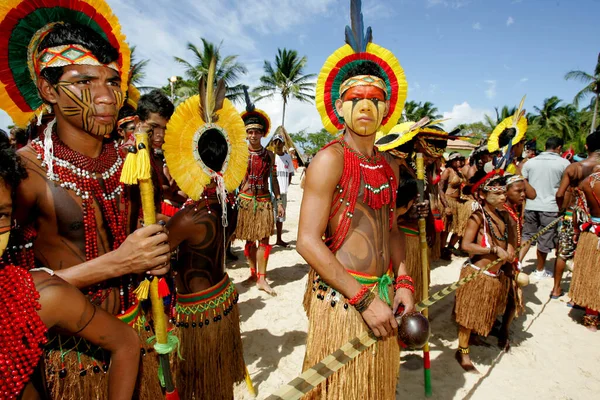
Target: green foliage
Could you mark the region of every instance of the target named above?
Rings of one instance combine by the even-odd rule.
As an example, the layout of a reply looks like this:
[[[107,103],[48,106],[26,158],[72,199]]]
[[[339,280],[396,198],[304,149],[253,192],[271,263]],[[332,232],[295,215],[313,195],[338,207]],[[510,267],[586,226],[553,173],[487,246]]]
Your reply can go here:
[[[225,81],[227,88],[227,92],[226,97],[233,102],[244,102],[244,94],[242,85],[237,83],[242,75],[247,73],[247,68],[237,61],[238,55],[223,56],[220,51],[221,43],[217,46],[201,37],[202,46],[198,47],[192,43],[187,44],[188,50],[192,53],[193,61],[191,62],[179,57],[174,57],[174,60],[185,68],[184,79],[179,79],[174,85],[175,99],[174,103],[178,104],[187,98],[198,93],[198,83],[201,78],[207,74],[212,58],[216,58],[216,65],[215,82],[221,79]],[[170,83],[162,88],[170,97],[171,93]]]
[[[316,76],[315,74],[304,74],[304,69],[307,62],[307,56],[299,57],[297,51],[285,49],[278,49],[274,65],[268,61],[264,60],[264,74],[260,79],[261,84],[252,90],[256,101],[263,99],[272,98],[276,95],[279,95],[283,101],[283,108],[282,125],[284,127],[286,106],[290,99],[311,103],[314,99],[314,89],[316,85],[313,81]]]
[[[491,132],[487,124],[483,122],[476,122],[474,123],[466,124],[462,124],[457,127],[461,129],[459,135],[464,136],[468,136],[471,143],[477,144],[481,143],[486,140]]]
[[[314,154],[318,151],[324,146],[330,142],[336,139],[336,136],[332,135],[326,129],[322,129],[319,132],[309,133],[303,130],[297,133],[290,134],[290,136],[296,145],[302,148],[303,152],[308,155],[309,154]]]
[[[398,123],[410,121],[416,122],[420,120],[425,117],[429,117],[430,120],[434,120],[441,119],[442,115],[438,114],[438,108],[434,107],[433,103],[427,101],[424,103],[412,101],[406,101],[404,108],[403,113],[398,122]]]

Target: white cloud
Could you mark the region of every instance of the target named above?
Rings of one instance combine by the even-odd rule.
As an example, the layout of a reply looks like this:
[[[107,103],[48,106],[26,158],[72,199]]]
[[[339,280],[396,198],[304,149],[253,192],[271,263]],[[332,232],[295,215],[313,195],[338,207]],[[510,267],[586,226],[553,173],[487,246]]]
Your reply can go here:
[[[522,82],[523,83],[528,81],[528,78],[526,77],[522,78],[521,77],[520,82]]]
[[[473,24],[472,27],[475,30],[481,30],[482,28],[482,26],[480,22],[477,22]]]
[[[509,26],[510,26],[515,23],[515,21],[513,17],[511,16],[509,16],[506,22],[506,25]]]
[[[493,111],[485,109],[472,108],[467,101],[460,104],[454,105],[451,111],[443,112],[443,118],[450,118],[450,120],[444,123],[445,129],[450,130],[461,124],[466,124],[483,121],[485,115],[493,115]]]
[[[496,89],[497,85],[497,81],[495,80],[486,80],[485,83],[488,84],[488,88],[485,90],[485,94],[488,99],[492,99],[496,97],[497,92]]]

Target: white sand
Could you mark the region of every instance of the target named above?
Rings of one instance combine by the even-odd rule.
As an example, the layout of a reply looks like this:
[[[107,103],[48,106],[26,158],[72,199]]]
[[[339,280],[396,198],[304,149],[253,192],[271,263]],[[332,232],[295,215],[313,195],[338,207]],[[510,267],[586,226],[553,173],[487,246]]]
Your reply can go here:
[[[572,310],[566,306],[567,296],[557,300],[549,300],[552,278],[537,282],[532,279],[532,284],[525,288],[526,314],[514,320],[512,327],[512,350],[505,355],[497,348],[497,339],[491,335],[486,340],[490,347],[472,346],[472,356],[480,374],[466,374],[453,359],[457,346],[456,327],[451,317],[453,294],[431,307],[430,314],[432,333],[431,340],[431,369],[434,399],[600,399],[600,333],[592,333],[579,324],[583,311]],[[300,374],[304,356],[307,326],[307,320],[302,305],[308,266],[294,249],[302,194],[297,173],[288,194],[287,220],[284,224],[284,239],[292,244],[290,249],[274,248],[269,263],[268,279],[279,296],[271,297],[247,282],[249,271],[244,262],[241,243],[237,241],[234,250],[241,260],[229,266],[229,272],[240,293],[241,326],[246,362],[260,400],[264,398]],[[422,361],[421,352],[403,352],[397,392],[397,399],[424,399]],[[432,272],[432,293],[457,280],[462,259],[455,259],[449,264],[435,263]],[[524,261],[525,272],[532,272],[535,262],[535,247]],[[244,383],[235,390],[235,399],[251,399],[246,387]],[[550,256],[546,268],[552,270],[555,257]],[[571,274],[565,274],[563,286],[567,289]]]

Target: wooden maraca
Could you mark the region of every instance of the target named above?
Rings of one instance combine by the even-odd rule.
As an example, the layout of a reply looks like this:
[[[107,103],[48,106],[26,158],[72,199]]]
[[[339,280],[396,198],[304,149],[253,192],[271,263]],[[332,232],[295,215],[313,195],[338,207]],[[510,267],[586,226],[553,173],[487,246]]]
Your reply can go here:
[[[430,325],[428,319],[419,312],[415,311],[395,317],[398,323],[398,338],[403,345],[410,349],[419,349],[423,347],[428,340],[430,335]]]

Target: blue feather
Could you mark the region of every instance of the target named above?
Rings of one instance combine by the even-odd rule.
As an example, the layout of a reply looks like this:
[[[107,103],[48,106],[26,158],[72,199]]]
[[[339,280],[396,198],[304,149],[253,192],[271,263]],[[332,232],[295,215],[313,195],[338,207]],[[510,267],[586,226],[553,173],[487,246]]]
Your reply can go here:
[[[368,43],[372,41],[372,30],[369,26],[365,35],[364,32],[364,27],[363,16],[361,10],[362,0],[351,0],[350,10],[351,18],[351,27],[346,25],[345,34],[346,43],[350,45],[356,53],[365,52]]]

